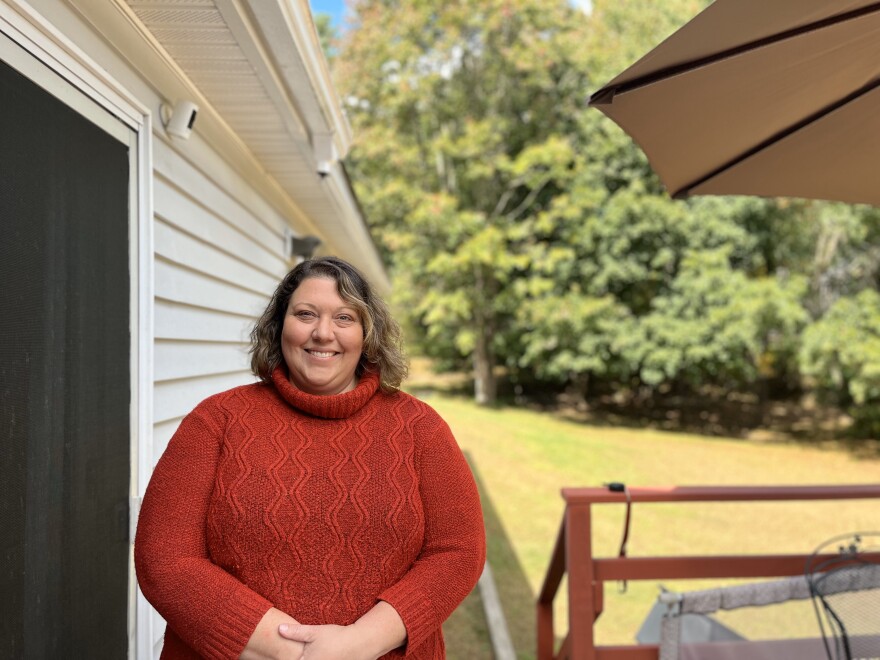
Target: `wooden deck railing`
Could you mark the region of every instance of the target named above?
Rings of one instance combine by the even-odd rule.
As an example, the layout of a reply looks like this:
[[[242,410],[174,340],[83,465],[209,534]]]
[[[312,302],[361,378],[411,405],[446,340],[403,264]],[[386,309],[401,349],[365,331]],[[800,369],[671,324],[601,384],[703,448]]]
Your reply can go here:
[[[594,623],[603,610],[604,582],[623,580],[718,578],[760,578],[802,575],[809,554],[594,558],[592,551],[592,506],[601,504],[626,503],[628,494],[603,488],[566,488],[561,491],[565,502],[565,512],[545,580],[537,601],[537,659],[543,660],[657,660],[658,645],[596,646],[594,642]],[[718,502],[880,499],[880,485],[815,486],[769,486],[629,488],[628,495],[632,505],[649,502]],[[568,573],[569,630],[559,650],[555,652],[553,603],[564,573]]]

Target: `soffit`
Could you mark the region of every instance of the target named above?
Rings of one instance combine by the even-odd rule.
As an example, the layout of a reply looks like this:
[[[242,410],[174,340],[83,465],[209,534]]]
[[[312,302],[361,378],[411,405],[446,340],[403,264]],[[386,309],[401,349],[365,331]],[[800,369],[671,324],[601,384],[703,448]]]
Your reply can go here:
[[[250,149],[254,155],[308,213],[308,206],[320,203],[322,195],[315,190],[315,167],[310,145],[310,131],[299,114],[277,107],[284,99],[283,90],[267,88],[263,63],[252,61],[214,0],[126,0],[130,8],[217,112]],[[308,85],[308,80],[303,78],[301,90]],[[296,106],[290,103],[290,110],[296,111]]]
[[[328,140],[335,158],[345,157],[350,142],[350,129],[333,88],[305,0],[124,0],[129,9],[192,85],[266,171],[290,197],[314,227],[319,227],[327,249],[353,261],[381,286],[388,280],[341,165],[335,162],[331,174],[321,178],[317,173],[316,142]]]

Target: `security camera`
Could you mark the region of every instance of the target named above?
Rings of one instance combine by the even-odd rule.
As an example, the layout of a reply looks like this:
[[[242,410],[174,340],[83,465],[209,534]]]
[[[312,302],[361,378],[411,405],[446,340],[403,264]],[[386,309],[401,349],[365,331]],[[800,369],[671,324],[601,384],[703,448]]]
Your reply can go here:
[[[315,133],[311,137],[317,172],[320,177],[324,178],[330,174],[334,163],[337,161],[338,157],[335,146],[332,133]]]
[[[176,103],[173,108],[167,104],[162,104],[161,108],[162,120],[166,130],[170,135],[186,139],[190,137],[192,130],[199,108],[196,104],[190,101],[183,100]]]

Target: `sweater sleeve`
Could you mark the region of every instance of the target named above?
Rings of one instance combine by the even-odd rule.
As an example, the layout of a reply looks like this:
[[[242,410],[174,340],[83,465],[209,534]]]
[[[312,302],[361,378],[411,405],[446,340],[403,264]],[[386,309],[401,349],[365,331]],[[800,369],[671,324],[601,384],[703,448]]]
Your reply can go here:
[[[198,407],[184,419],[159,461],[147,488],[139,515],[135,544],[135,563],[137,578],[143,594],[184,642],[204,658],[227,658],[239,656],[260,620],[272,606],[270,602],[244,585],[209,559],[206,539],[207,513],[220,454],[222,431],[212,419],[210,399]]]
[[[379,597],[394,607],[402,619],[407,631],[406,656],[410,654],[435,632],[472,590],[483,570],[486,555],[485,532],[479,495],[472,473],[447,424],[434,413],[431,428],[421,440],[422,447],[417,468],[425,520],[425,534],[422,549],[416,560],[402,579],[381,593]]]

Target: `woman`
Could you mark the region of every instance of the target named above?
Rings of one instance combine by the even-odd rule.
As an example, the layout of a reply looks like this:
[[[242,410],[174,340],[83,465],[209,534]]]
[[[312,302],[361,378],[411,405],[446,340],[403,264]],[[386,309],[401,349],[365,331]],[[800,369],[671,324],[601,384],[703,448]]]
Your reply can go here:
[[[479,500],[473,477],[446,423],[429,406],[398,390],[407,370],[399,346],[399,328],[364,278],[349,264],[333,257],[298,264],[282,281],[252,333],[252,369],[261,381],[206,398],[183,420],[156,467],[141,507],[135,549],[137,575],[142,591],[167,622],[162,659],[219,658],[368,659],[402,657],[431,660],[445,657],[441,624],[473,588],[485,560],[485,539]]]

